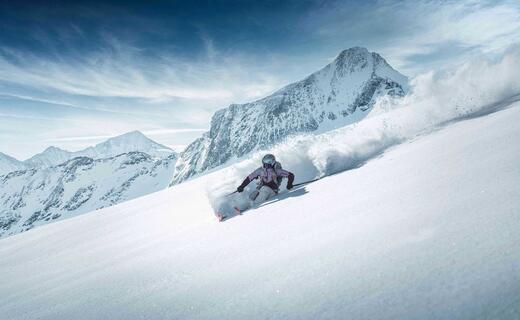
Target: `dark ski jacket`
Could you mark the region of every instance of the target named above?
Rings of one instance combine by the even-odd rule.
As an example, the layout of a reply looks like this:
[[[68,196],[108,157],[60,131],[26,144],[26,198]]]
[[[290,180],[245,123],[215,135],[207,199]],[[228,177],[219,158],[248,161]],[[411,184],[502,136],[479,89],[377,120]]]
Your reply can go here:
[[[268,168],[260,167],[247,176],[240,186],[241,188],[245,188],[252,180],[259,178],[259,187],[264,186],[264,185],[269,187],[277,193],[279,187],[278,182],[278,177],[288,177],[288,185],[292,185],[294,178],[294,174],[290,172],[279,167],[275,166],[275,168]]]

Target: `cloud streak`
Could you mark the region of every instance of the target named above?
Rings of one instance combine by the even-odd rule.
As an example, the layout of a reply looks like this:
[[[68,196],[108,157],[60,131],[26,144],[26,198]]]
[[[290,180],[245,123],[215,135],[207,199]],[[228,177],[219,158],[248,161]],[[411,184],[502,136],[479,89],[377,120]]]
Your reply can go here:
[[[507,47],[520,39],[520,3],[516,1],[476,1],[472,0],[454,1],[409,1],[377,1],[373,3],[356,6],[346,6],[340,1],[325,5],[310,13],[304,25],[312,33],[323,42],[342,39],[346,42],[353,42],[368,46],[384,55],[399,69],[414,74],[437,68],[446,64],[458,64],[483,53],[499,53]]]
[[[250,65],[247,56],[221,54],[205,35],[204,40],[208,52],[207,59],[189,60],[162,52],[151,60],[142,55],[139,49],[112,39],[105,41],[101,50],[86,56],[64,57],[57,59],[43,57],[11,48],[0,48],[0,80],[25,86],[49,89],[68,94],[101,97],[120,97],[142,99],[152,103],[177,99],[230,101],[248,99],[261,96],[275,89],[280,83],[276,77]]]

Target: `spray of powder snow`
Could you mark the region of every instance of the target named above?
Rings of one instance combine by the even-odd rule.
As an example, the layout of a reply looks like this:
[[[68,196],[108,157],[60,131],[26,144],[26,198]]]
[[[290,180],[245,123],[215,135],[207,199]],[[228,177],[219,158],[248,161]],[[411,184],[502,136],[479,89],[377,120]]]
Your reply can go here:
[[[285,168],[295,173],[296,183],[333,174],[358,167],[368,160],[382,153],[390,147],[436,129],[448,123],[486,114],[503,108],[520,99],[520,45],[507,50],[500,59],[494,61],[483,58],[464,64],[453,70],[438,72],[430,72],[417,77],[411,81],[411,92],[405,97],[398,100],[383,98],[378,101],[368,117],[358,123],[319,135],[307,135],[293,136],[269,150],[255,153],[248,159],[232,165],[210,175],[207,193],[213,207],[217,208],[224,201],[224,195],[235,190],[245,176],[260,165],[261,157],[267,152],[275,154]]]

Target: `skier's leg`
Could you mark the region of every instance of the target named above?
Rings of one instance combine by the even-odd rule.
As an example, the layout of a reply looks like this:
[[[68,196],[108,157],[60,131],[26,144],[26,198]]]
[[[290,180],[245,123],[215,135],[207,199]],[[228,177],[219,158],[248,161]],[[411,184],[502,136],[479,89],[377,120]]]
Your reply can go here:
[[[257,197],[259,193],[259,191],[258,190],[254,190],[254,191],[250,193],[246,199],[241,198],[238,202],[234,207],[236,212],[242,212],[250,208],[254,202],[254,201]]]
[[[275,193],[270,187],[266,186],[262,186],[258,191],[259,191],[259,193],[254,202],[254,205],[257,206],[269,199],[271,197],[275,195]]]
[[[259,195],[259,191],[257,190],[254,191],[249,194],[249,198],[251,201],[255,201],[258,195]]]

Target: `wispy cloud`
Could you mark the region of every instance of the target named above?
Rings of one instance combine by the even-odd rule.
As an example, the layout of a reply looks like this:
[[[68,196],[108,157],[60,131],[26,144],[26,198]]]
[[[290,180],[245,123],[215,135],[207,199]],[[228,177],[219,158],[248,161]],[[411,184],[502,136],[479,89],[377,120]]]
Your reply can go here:
[[[357,6],[350,6],[341,1],[325,4],[310,14],[305,22],[307,29],[324,42],[343,39],[346,43],[355,43],[368,46],[384,55],[399,69],[415,73],[436,68],[447,63],[460,63],[475,55],[502,51],[508,46],[520,40],[520,1],[477,1],[473,0],[451,1],[392,1],[382,0],[375,3],[368,3]]]
[[[88,55],[68,56],[57,59],[11,48],[0,47],[0,80],[27,86],[50,89],[69,94],[99,97],[122,97],[144,99],[150,102],[162,102],[176,98],[196,100],[210,100],[229,101],[253,98],[270,92],[280,85],[280,81],[273,75],[262,71],[261,66],[256,67],[250,64],[250,58],[245,56],[224,54],[219,52],[208,35],[203,35],[201,41],[205,42],[206,54],[196,59],[189,60],[163,52],[149,60],[138,48],[122,43],[115,39],[108,37],[99,50]]]
[[[91,141],[104,139],[108,139],[114,136],[109,135],[99,135],[95,136],[74,136],[57,138],[53,138],[44,140],[44,141],[51,142],[65,142],[84,141]]]

